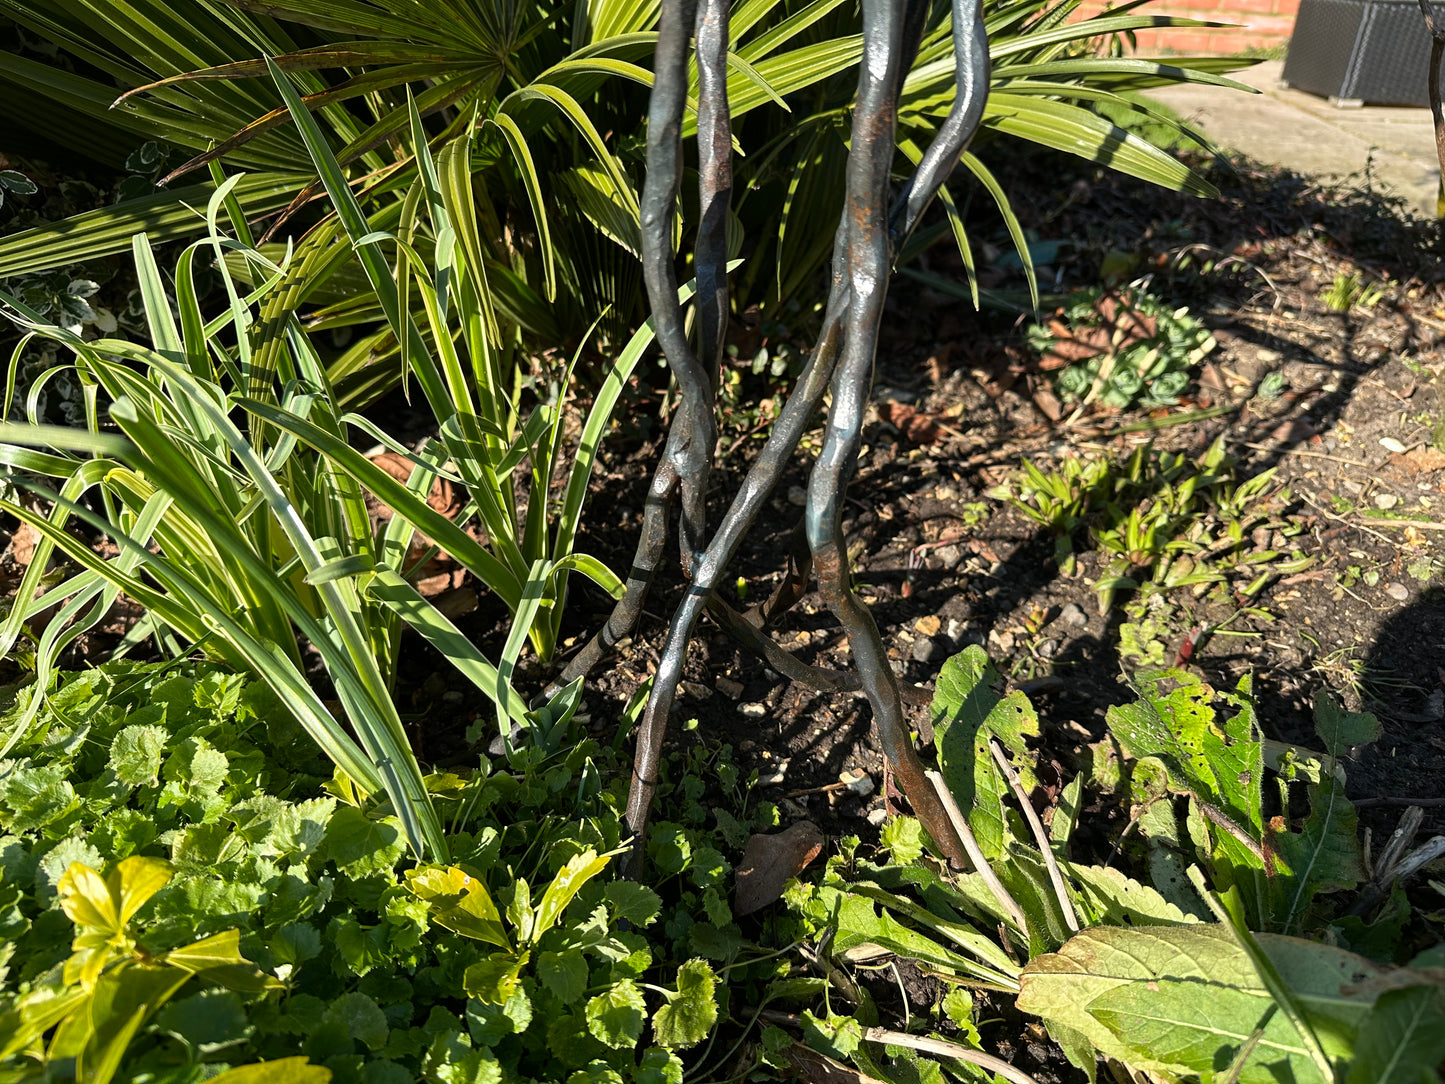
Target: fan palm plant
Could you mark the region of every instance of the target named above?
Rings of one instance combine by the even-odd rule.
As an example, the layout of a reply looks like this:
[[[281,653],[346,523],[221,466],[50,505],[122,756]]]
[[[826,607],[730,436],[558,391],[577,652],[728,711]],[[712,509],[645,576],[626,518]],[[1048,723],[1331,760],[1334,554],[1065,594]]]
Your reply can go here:
[[[22,87],[30,119],[56,129],[77,116],[114,125],[102,150],[115,144],[115,129],[189,148],[194,156],[170,181],[215,159],[250,173],[234,195],[251,217],[298,206],[321,191],[280,100],[264,74],[268,56],[291,75],[375,230],[389,230],[415,180],[419,162],[407,143],[409,86],[440,160],[462,153],[476,192],[476,213],[461,239],[485,271],[489,333],[497,350],[577,339],[606,300],[614,330],[639,324],[636,189],[658,0],[580,0],[569,6],[534,0],[441,0],[425,6],[399,0],[191,0],[181,9],[163,0],[59,0],[42,11],[22,0],[0,0],[0,9],[84,63],[86,75],[0,54],[0,78]],[[739,0],[733,5],[728,93],[740,148],[734,240],[750,239],[749,264],[736,303],[778,303],[798,295],[826,258],[841,199],[841,160],[860,41],[844,0]],[[1173,188],[1207,196],[1213,190],[1172,156],[1098,116],[1090,106],[1103,101],[1143,108],[1121,93],[1171,82],[1218,82],[1235,61],[1190,58],[1164,62],[1088,52],[1092,40],[1188,21],[1145,13],[1145,0],[1072,22],[1079,0],[997,0],[986,9],[993,60],[992,91],[981,137],[964,164],[997,203],[1026,261],[1021,230],[984,159],[1018,138],[1062,150]],[[124,249],[131,234],[144,230],[157,241],[196,234],[200,218],[162,196],[0,240],[0,276]],[[908,80],[899,125],[900,166],[916,155],[952,98],[948,4],[938,3]],[[295,303],[344,302],[325,314],[332,323],[378,321],[381,313],[360,274],[340,275],[336,258],[301,263],[289,295]],[[373,396],[399,373],[400,344],[385,331],[342,361],[343,387]],[[945,201],[966,266],[972,251],[951,203]],[[392,377],[360,373],[362,358],[385,365]],[[203,203],[200,188],[183,194]]]

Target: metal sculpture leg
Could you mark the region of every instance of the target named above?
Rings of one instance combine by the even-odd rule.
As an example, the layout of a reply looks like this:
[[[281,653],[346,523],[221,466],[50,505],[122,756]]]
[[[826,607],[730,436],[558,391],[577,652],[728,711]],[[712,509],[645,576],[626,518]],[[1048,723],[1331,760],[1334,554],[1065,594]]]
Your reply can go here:
[[[818,345],[715,537],[694,563],[692,582],[671,623],[639,734],[626,821],[640,842],[645,833],[668,715],[683,671],[687,643],[728,562],[774,486],[831,380],[835,393],[827,441],[809,488],[807,532],[824,597],[847,631],[863,684],[875,711],[886,754],[917,813],[951,861],[964,863],[964,851],[923,771],[903,723],[899,692],[875,625],[847,583],[846,550],[840,529],[839,504],[858,449],[887,281],[896,253],[965,149],[981,119],[988,81],[987,48],[979,0],[955,0],[953,7],[957,97],[949,115],[889,214],[888,175],[893,156],[897,103],[911,58],[915,55],[927,8],[927,0],[873,0],[864,3],[865,45],[849,169],[848,201],[835,243],[832,286]],[[633,856],[633,870],[640,868],[641,848]]]

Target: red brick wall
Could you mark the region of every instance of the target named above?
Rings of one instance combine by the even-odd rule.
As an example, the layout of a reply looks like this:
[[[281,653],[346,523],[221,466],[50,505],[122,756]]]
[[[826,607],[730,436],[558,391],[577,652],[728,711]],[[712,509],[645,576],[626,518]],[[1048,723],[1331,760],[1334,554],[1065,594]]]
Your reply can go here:
[[[1140,55],[1155,55],[1166,52],[1181,54],[1232,55],[1249,48],[1268,47],[1285,42],[1291,33],[1300,0],[1159,0],[1136,10],[1136,14],[1169,15],[1206,21],[1239,24],[1231,28],[1192,27],[1137,31],[1138,51]],[[1095,1],[1081,5],[1080,14],[1086,16],[1099,12],[1106,4]]]

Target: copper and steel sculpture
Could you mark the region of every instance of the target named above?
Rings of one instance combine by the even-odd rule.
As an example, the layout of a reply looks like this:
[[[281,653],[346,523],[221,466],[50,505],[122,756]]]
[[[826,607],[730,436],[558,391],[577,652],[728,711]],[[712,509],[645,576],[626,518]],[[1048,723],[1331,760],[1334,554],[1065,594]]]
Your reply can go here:
[[[862,0],[863,54],[847,166],[845,207],[835,238],[831,288],[817,345],[734,501],[713,534],[707,532],[705,496],[717,438],[715,395],[728,317],[725,232],[731,188],[731,130],[726,82],[728,36],[726,0],[663,0],[649,117],[646,179],[641,200],[644,273],[657,336],[682,394],[647,499],[641,535],[624,595],[604,626],[566,668],[559,685],[588,672],[608,649],[633,631],[666,546],[668,518],[679,507],[681,564],[690,586],[673,616],[639,734],[626,821],[639,840],[645,835],[667,721],[696,621],[706,608],[727,633],[765,657],[781,674],[828,691],[863,690],[871,703],[885,756],[915,812],[953,863],[964,864],[965,850],[925,772],[908,734],[900,689],[876,625],[851,587],[840,509],[858,454],[886,293],[897,254],[967,147],[982,118],[990,69],[980,0],[952,0],[957,95],[951,110],[908,182],[895,197],[890,191],[897,113],[903,84],[920,45],[931,0]],[[784,582],[766,603],[743,616],[714,595],[723,573],[771,491],[830,385],[833,394],[822,450],[811,472],[804,519],[796,533]],[[688,88],[688,43],[695,36],[699,79],[697,140],[701,214],[695,248],[698,308],[698,350],[689,345],[679,303],[670,225],[682,174],[682,121]],[[770,639],[766,627],[802,597],[815,570],[820,593],[847,635],[857,674],[843,674],[805,665]]]

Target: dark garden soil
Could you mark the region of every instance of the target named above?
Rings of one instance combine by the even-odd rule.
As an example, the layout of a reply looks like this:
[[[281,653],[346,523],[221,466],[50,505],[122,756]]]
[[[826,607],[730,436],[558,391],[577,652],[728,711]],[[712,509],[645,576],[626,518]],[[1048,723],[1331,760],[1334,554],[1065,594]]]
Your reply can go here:
[[[1005,169],[1003,181],[1032,237],[1063,242],[1038,278],[1049,294],[1098,283],[1101,263],[1122,264],[1128,279],[1151,273],[1153,293],[1202,317],[1219,341],[1181,405],[1149,413],[1081,412],[1058,402],[1024,341],[1022,322],[899,277],[879,350],[876,398],[845,516],[856,579],[903,681],[928,688],[946,657],[971,643],[984,645],[1001,673],[1030,692],[1041,718],[1040,759],[1063,780],[1088,769],[1109,707],[1132,699],[1119,649],[1127,595],[1102,614],[1093,584],[1104,564],[1084,528],[1076,533],[1077,569],[1061,575],[1053,537],[988,492],[1016,476],[1021,456],[1048,472],[1070,458],[1122,457],[1144,441],[1197,458],[1221,435],[1243,478],[1273,467],[1279,515],[1302,530],[1286,545],[1316,559],[1306,571],[1275,577],[1250,601],[1235,590],[1208,596],[1177,589],[1158,610],[1165,662],[1184,662],[1218,687],[1252,671],[1266,738],[1314,745],[1310,700],[1324,686],[1379,716],[1384,734],[1347,764],[1348,790],[1378,848],[1413,798],[1425,805],[1421,839],[1445,830],[1445,455],[1434,446],[1445,405],[1445,307],[1439,226],[1403,219],[1389,199],[1354,188],[1322,188],[1307,179],[1245,163],[1202,165],[1225,195],[1219,202],[1188,199],[1127,179],[1024,158]],[[705,622],[691,651],[669,743],[727,743],[739,768],[758,773],[754,795],[780,804],[785,820],[811,819],[832,835],[875,836],[884,811],[883,764],[864,699],[823,695],[779,678]],[[628,566],[659,441],[624,427],[605,448],[579,547],[620,570]],[[422,757],[441,764],[474,758],[462,735],[489,712],[471,687],[409,640],[401,692]],[[591,677],[582,709],[597,733],[615,736],[628,701],[651,672],[682,581],[670,570],[652,591],[643,628]],[[731,571],[754,602],[777,584],[807,478],[800,462],[779,486]],[[847,641],[813,594],[776,627],[777,640],[812,664],[847,667]],[[740,401],[725,432],[711,504],[716,523],[767,432]],[[575,651],[606,617],[609,602],[589,585],[574,586],[565,645]],[[1125,825],[1115,802],[1086,816],[1078,846],[1104,858]],[[1325,302],[1338,275],[1389,280],[1380,297],[1341,314]],[[1021,1027],[1008,1029],[1023,1067],[1045,1079],[1074,1079]],[[486,598],[460,621],[493,653],[500,647],[504,616]],[[929,252],[929,272],[962,283],[961,268],[945,242]],[[985,267],[985,287],[1019,291],[1022,277]],[[996,219],[979,212],[980,236],[999,233],[985,257],[1009,248]],[[16,576],[23,556],[13,544],[0,561],[0,588]],[[102,660],[106,641],[98,638],[71,662]],[[1422,887],[1416,914],[1438,912],[1441,900]],[[1410,935],[1435,941],[1439,930],[1419,918]],[[738,333],[744,359],[761,343],[755,333]],[[536,667],[524,676],[538,689],[547,675]],[[1257,549],[1278,545],[1267,530]],[[1176,425],[1200,410],[1214,416]]]
[[[1349,766],[1349,793],[1368,804],[1362,820],[1378,835],[1391,831],[1407,798],[1427,799],[1425,831],[1444,830],[1445,730],[1445,456],[1431,443],[1445,403],[1440,345],[1445,322],[1437,226],[1400,220],[1387,199],[1241,163],[1209,171],[1226,196],[1218,203],[1182,198],[1115,175],[1079,179],[1064,197],[1015,177],[1009,189],[1051,236],[1068,239],[1068,258],[1040,271],[1041,282],[1090,283],[1106,251],[1137,254],[1139,268],[1156,267],[1153,292],[1202,316],[1220,343],[1184,404],[1153,413],[1062,415],[1012,318],[975,314],[969,304],[898,279],[878,356],[877,397],[845,516],[856,578],[903,681],[928,687],[946,657],[969,643],[983,644],[1004,676],[1029,690],[1041,712],[1044,752],[1069,776],[1087,765],[1109,706],[1132,698],[1118,650],[1125,597],[1101,615],[1093,583],[1104,562],[1081,530],[1076,574],[1060,575],[1053,536],[987,493],[1016,474],[1021,456],[1047,471],[1069,458],[1122,457],[1142,442],[1197,457],[1222,434],[1242,479],[1273,467],[1284,519],[1304,529],[1287,544],[1317,559],[1306,572],[1278,577],[1240,614],[1243,597],[1196,598],[1185,588],[1169,596],[1167,662],[1174,662],[1198,626],[1229,625],[1195,643],[1187,664],[1221,687],[1252,670],[1266,737],[1311,745],[1311,699],[1325,685],[1379,716],[1385,733]],[[759,792],[837,832],[866,832],[883,796],[829,788],[847,771],[863,771],[881,783],[881,761],[865,700],[821,694],[778,678],[706,623],[690,654],[682,697],[670,740],[728,742],[741,766],[759,771]],[[655,446],[611,450],[601,470],[582,546],[619,568],[628,562]],[[680,581],[674,575],[654,590],[640,634],[594,676],[586,695],[593,726],[611,731],[638,684],[650,674]],[[801,464],[781,484],[736,561],[749,601],[766,596],[778,580],[807,476]],[[815,594],[780,622],[776,638],[811,663],[846,668],[847,643]],[[1320,298],[1339,274],[1389,275],[1392,284],[1375,304],[1339,315]],[[715,476],[714,516],[723,511],[763,433],[741,439],[735,429],[722,446],[739,442]],[[577,644],[605,619],[606,600],[584,588],[571,602]],[[1227,265],[1207,275],[1170,270],[1185,248]],[[1283,379],[1273,402],[1254,395],[1271,372]],[[1200,408],[1227,408],[1208,420],[1172,424]],[[940,259],[932,270],[953,276],[958,270]]]

